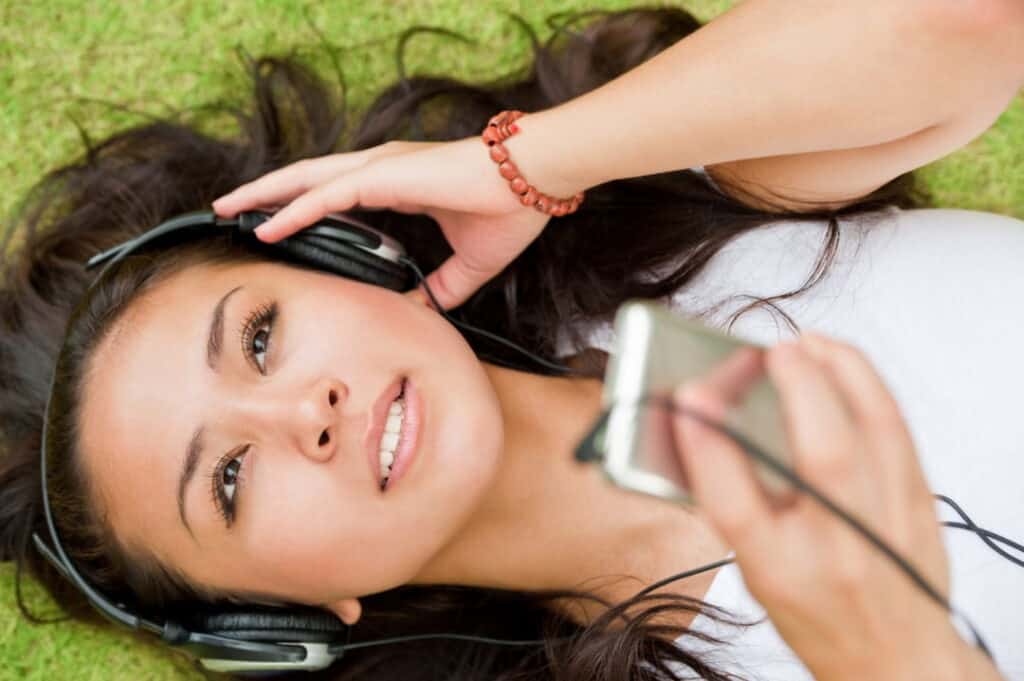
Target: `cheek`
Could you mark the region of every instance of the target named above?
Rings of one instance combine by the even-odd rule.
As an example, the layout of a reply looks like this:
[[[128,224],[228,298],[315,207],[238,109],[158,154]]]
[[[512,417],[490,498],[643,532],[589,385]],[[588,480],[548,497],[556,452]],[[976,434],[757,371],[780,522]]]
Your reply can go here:
[[[265,455],[262,465],[253,465],[246,504],[240,508],[240,515],[247,511],[247,534],[250,575],[263,589],[305,602],[320,602],[337,595],[365,595],[393,588],[412,580],[467,523],[491,487],[500,459],[503,434],[499,410],[486,399],[472,400],[460,410],[458,399],[439,403],[434,400],[438,423],[421,453],[422,459],[401,486],[380,497],[367,479],[355,479],[342,460],[324,464],[311,462],[298,455]],[[444,418],[445,408],[456,410],[450,418]]]
[[[393,585],[381,585],[382,567],[395,563],[397,551],[389,538],[387,514],[395,512],[373,498],[374,489],[358,490],[337,466],[308,463],[298,458],[294,462],[281,459],[265,462],[261,470],[252,473],[261,477],[259,484],[250,484],[248,511],[247,540],[253,579],[278,594],[284,588],[293,598],[317,600],[315,595],[331,593],[334,585],[341,583],[362,593]]]

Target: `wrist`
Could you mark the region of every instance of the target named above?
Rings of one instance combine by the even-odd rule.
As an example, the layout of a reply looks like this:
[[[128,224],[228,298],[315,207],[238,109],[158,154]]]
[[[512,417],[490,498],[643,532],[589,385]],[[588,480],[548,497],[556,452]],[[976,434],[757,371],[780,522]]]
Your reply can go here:
[[[859,665],[854,661],[831,659],[827,667],[811,668],[814,678],[820,681],[862,681],[867,678],[876,681],[995,681],[1002,678],[982,652],[962,639],[950,622],[946,621],[940,629],[932,629],[926,634],[923,627],[910,639],[904,636],[896,636],[890,641],[891,647],[887,650],[876,650],[862,659]]]
[[[976,646],[959,639],[959,648],[955,650],[956,656],[952,661],[952,668],[957,672],[956,681],[1005,681],[1003,676],[996,667],[992,659]]]
[[[574,136],[565,132],[561,127],[564,119],[561,113],[554,109],[525,114],[515,122],[521,131],[502,142],[524,179],[539,191],[556,198],[565,199],[601,183],[589,167],[589,162],[585,154],[579,152],[581,146]]]

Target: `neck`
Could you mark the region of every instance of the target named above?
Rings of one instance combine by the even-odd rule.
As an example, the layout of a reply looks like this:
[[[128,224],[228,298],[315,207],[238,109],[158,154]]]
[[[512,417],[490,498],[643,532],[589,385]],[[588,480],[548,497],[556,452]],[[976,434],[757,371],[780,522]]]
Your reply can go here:
[[[601,381],[594,379],[546,377],[485,365],[500,401],[505,427],[504,453],[494,485],[471,520],[413,582],[440,583],[520,590],[582,589],[615,600],[627,597],[649,583],[725,555],[725,549],[710,537],[705,523],[682,507],[619,489],[607,482],[597,465],[576,462],[571,453],[593,424],[600,411]]]

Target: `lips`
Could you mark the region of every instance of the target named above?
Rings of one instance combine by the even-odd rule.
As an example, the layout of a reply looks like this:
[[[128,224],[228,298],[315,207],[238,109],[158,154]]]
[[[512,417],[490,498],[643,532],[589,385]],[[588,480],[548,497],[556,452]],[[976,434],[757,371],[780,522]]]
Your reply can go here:
[[[374,483],[379,491],[380,485],[379,445],[385,427],[390,405],[401,393],[405,377],[398,377],[394,382],[387,386],[374,403],[371,410],[368,427],[363,439],[364,449]]]

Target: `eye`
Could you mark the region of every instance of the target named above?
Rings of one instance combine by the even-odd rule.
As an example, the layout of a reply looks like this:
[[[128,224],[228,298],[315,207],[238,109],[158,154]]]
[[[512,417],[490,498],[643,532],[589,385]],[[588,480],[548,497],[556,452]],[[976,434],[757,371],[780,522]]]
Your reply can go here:
[[[243,479],[241,475],[245,459],[251,446],[247,445],[240,450],[236,449],[221,457],[211,475],[211,489],[214,505],[224,520],[229,529],[235,520],[236,501]]]
[[[271,334],[278,310],[276,303],[269,303],[258,308],[248,315],[241,328],[241,341],[242,351],[247,359],[260,373],[265,375],[267,371],[267,358],[269,350]]]
[[[239,472],[241,468],[244,455],[232,459],[224,466],[221,483],[224,497],[229,506],[233,506],[234,499]]]
[[[269,324],[264,324],[253,336],[251,347],[251,355],[253,359],[258,365],[261,373],[266,373],[266,355],[270,333],[270,329]]]

